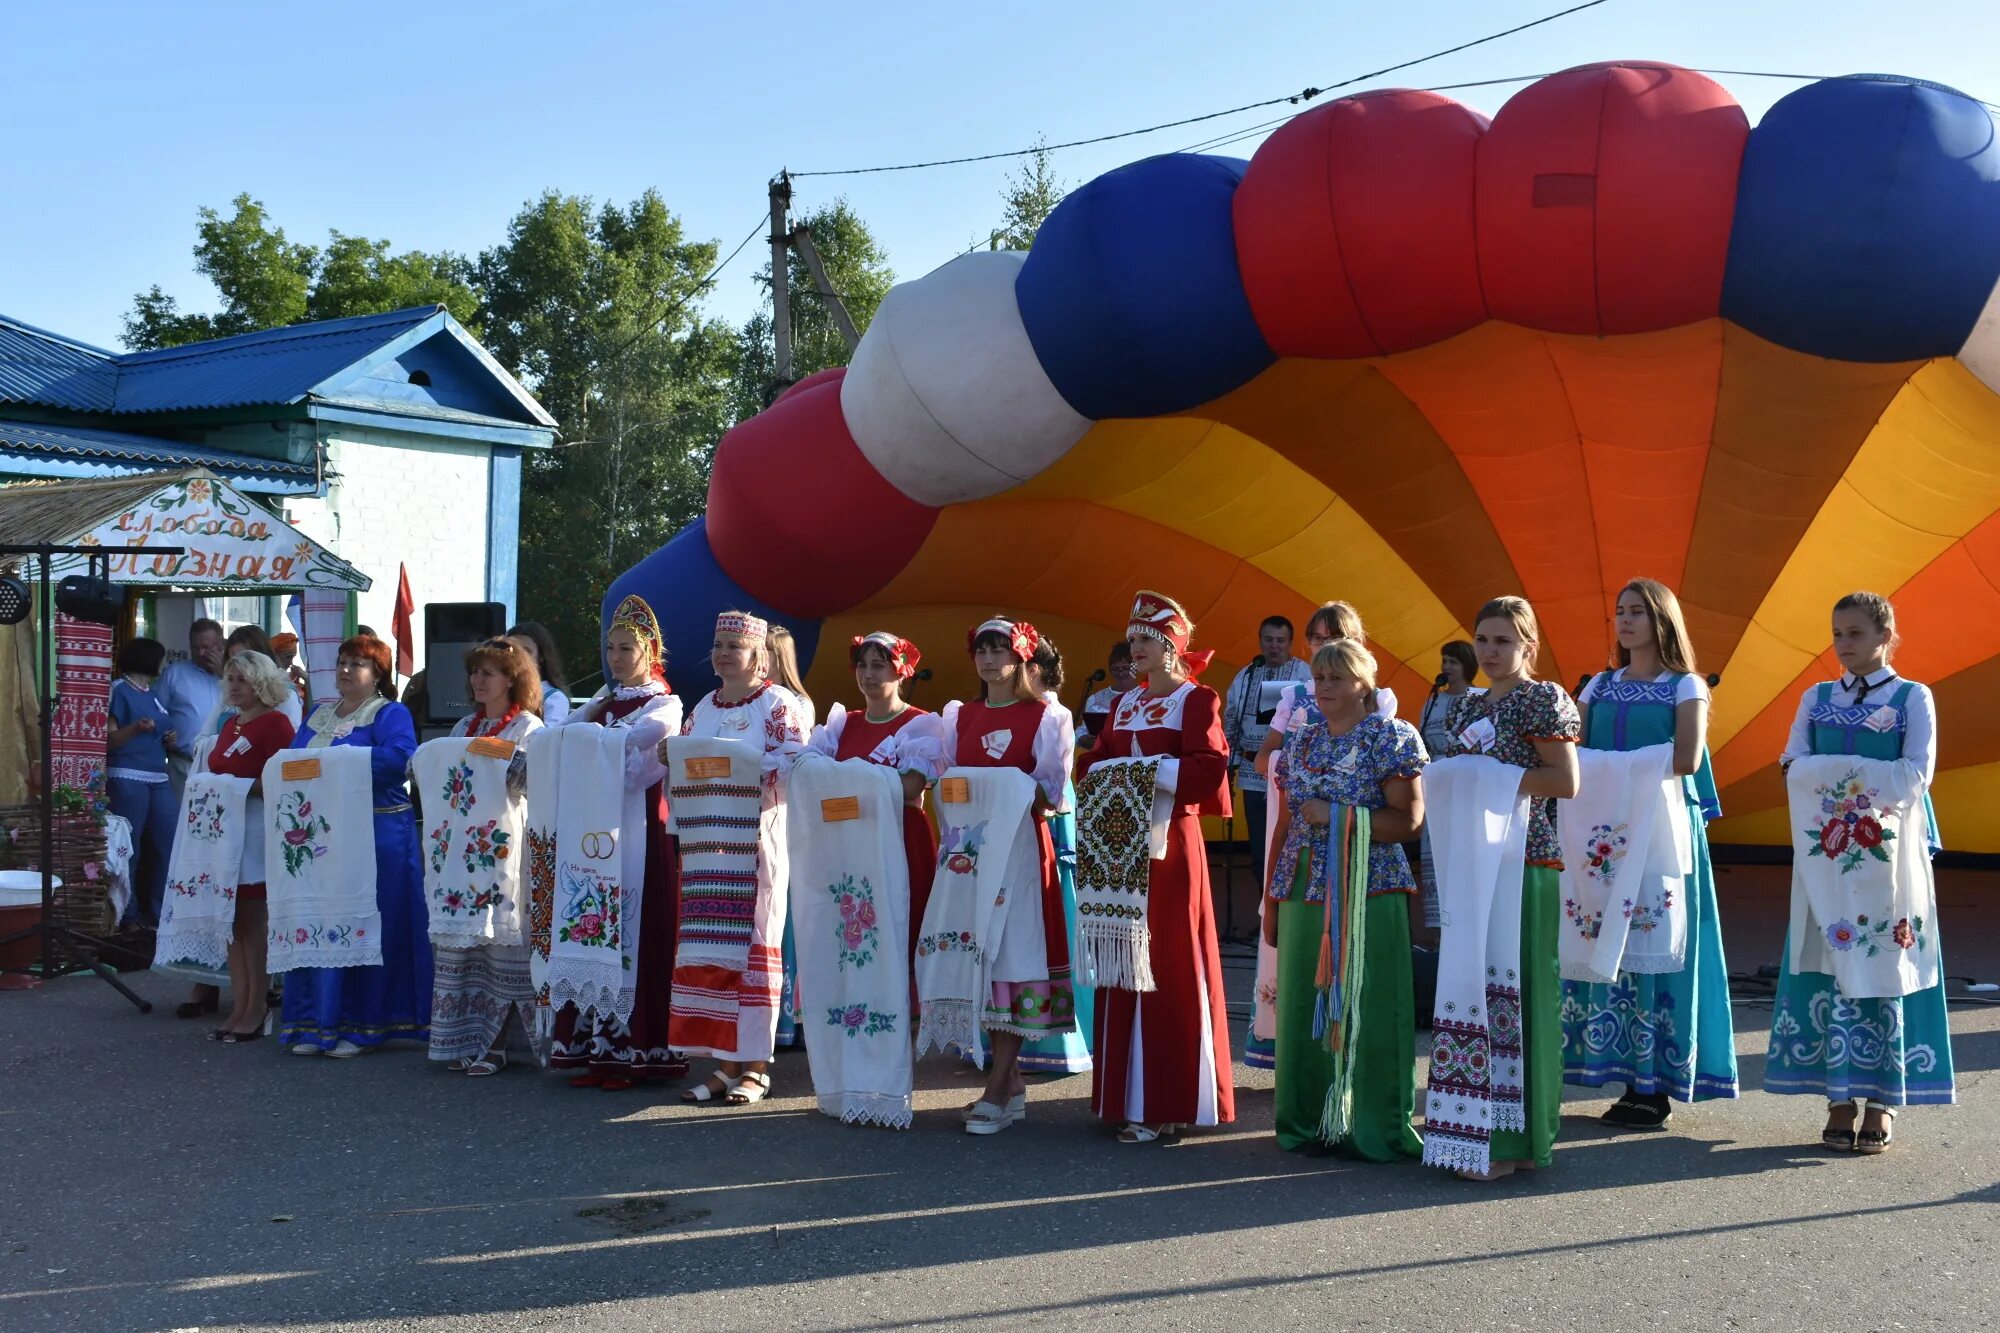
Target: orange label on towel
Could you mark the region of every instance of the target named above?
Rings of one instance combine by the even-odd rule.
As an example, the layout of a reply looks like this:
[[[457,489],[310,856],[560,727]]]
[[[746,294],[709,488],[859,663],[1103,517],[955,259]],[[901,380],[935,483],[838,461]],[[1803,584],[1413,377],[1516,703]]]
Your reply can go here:
[[[316,758],[285,761],[281,766],[281,779],[288,782],[316,779],[321,776],[321,760]]]
[[[820,804],[823,822],[842,822],[860,819],[861,813],[858,796],[845,796],[843,797],[823,799]]]
[[[718,756],[714,757],[693,757],[684,761],[684,774],[688,780],[703,780],[721,778],[726,778],[730,775],[731,765],[727,757]]]
[[[948,777],[942,779],[939,786],[940,800],[946,803],[962,804],[970,802],[969,781],[962,777]]]
[[[469,753],[480,757],[505,760],[512,759],[517,747],[515,743],[498,737],[487,737],[483,736],[470,740],[467,747]]]

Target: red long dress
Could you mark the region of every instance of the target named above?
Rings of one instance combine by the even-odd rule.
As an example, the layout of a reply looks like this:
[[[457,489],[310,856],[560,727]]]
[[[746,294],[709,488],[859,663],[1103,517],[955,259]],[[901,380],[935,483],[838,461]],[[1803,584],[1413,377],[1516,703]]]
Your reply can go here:
[[[1141,689],[1124,695],[1084,763],[1084,771],[1107,759],[1173,755],[1180,760],[1166,857],[1151,862],[1147,906],[1151,965],[1158,989],[1144,993],[1115,989],[1097,990],[1092,1105],[1095,1114],[1115,1123],[1214,1125],[1234,1120],[1234,1098],[1224,990],[1201,815],[1228,816],[1231,810],[1219,699],[1214,691],[1188,681],[1168,696],[1149,700]]]
[[[909,942],[913,967],[915,948],[937,865],[938,838],[921,805],[906,803],[903,810],[903,840],[910,883]],[[838,761],[868,758],[882,742],[921,717],[933,716],[926,711],[911,706],[886,722],[869,721],[864,710],[847,711],[834,757]]]

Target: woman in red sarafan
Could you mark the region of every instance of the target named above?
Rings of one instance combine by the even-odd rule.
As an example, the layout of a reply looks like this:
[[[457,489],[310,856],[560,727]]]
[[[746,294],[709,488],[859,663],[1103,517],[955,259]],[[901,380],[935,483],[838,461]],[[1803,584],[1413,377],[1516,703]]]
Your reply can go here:
[[[1120,758],[1171,756],[1179,760],[1166,857],[1150,863],[1147,912],[1154,991],[1100,989],[1097,997],[1092,1106],[1098,1117],[1122,1125],[1121,1142],[1149,1142],[1184,1125],[1214,1126],[1235,1119],[1224,991],[1201,818],[1231,813],[1219,696],[1194,680],[1211,655],[1187,651],[1193,624],[1175,600],[1154,592],[1139,593],[1126,629],[1134,663],[1146,684],[1123,695],[1083,766]]]

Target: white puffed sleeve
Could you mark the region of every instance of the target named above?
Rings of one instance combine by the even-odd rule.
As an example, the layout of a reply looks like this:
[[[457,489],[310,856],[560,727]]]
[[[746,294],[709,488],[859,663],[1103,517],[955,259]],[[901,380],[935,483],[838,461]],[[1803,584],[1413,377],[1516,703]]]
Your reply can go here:
[[[895,747],[891,762],[898,771],[915,773],[927,782],[935,782],[950,765],[943,742],[943,719],[936,714],[924,713],[905,724],[892,738]]]
[[[625,781],[628,789],[642,791],[666,779],[666,769],[658,755],[659,744],[668,736],[679,734],[683,708],[677,695],[665,694],[652,699],[636,714],[628,725],[619,729],[625,732]]]
[[[1810,714],[1819,690],[1819,686],[1811,686],[1802,694],[1780,760],[1781,764],[1788,765],[1795,760],[1812,754]]]
[[[1068,811],[1067,791],[1074,755],[1073,723],[1067,710],[1058,705],[1049,705],[1044,711],[1034,742],[1034,768],[1031,775],[1042,788],[1055,814]]]
[[[807,747],[808,751],[833,759],[837,757],[839,744],[843,731],[847,711],[842,703],[835,702],[831,707],[825,722],[812,730]]]

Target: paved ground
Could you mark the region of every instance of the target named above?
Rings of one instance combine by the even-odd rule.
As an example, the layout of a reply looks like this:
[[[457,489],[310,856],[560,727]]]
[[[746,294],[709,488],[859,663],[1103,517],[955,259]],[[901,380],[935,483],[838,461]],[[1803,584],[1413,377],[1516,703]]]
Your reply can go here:
[[[1907,1114],[1889,1156],[1832,1158],[1817,1148],[1817,1107],[1752,1091],[1741,1102],[1681,1110],[1667,1134],[1614,1138],[1592,1120],[1601,1095],[1571,1103],[1554,1169],[1485,1187],[1413,1166],[1365,1166],[1279,1153],[1270,1137],[1269,1077],[1238,1069],[1240,1122],[1172,1148],[1118,1146],[1087,1115],[1087,1078],[1038,1086],[1028,1124],[986,1141],[957,1133],[948,1109],[968,1098],[969,1082],[935,1060],[920,1068],[919,1126],[908,1134],[840,1127],[811,1110],[803,1058],[782,1060],[776,1100],[748,1111],[685,1111],[668,1092],[587,1094],[519,1068],[483,1084],[441,1074],[411,1050],[340,1063],[285,1058],[270,1045],[224,1049],[164,1012],[138,1017],[105,987],[83,977],[0,998],[0,1329],[881,1328],[969,1322],[992,1326],[1354,1329],[1993,1328],[2000,1317],[2000,1101],[1989,1086],[2000,1060],[2000,1008],[1953,1005],[1962,1106]],[[1952,973],[2000,980],[1999,878],[1946,877]],[[1735,871],[1722,878],[1735,969],[1774,957],[1781,925],[1770,872]],[[1746,1087],[1761,1087],[1767,1004],[1737,1009]],[[138,988],[164,1002],[175,988],[143,974]],[[1236,958],[1232,987],[1247,990],[1248,958]]]

